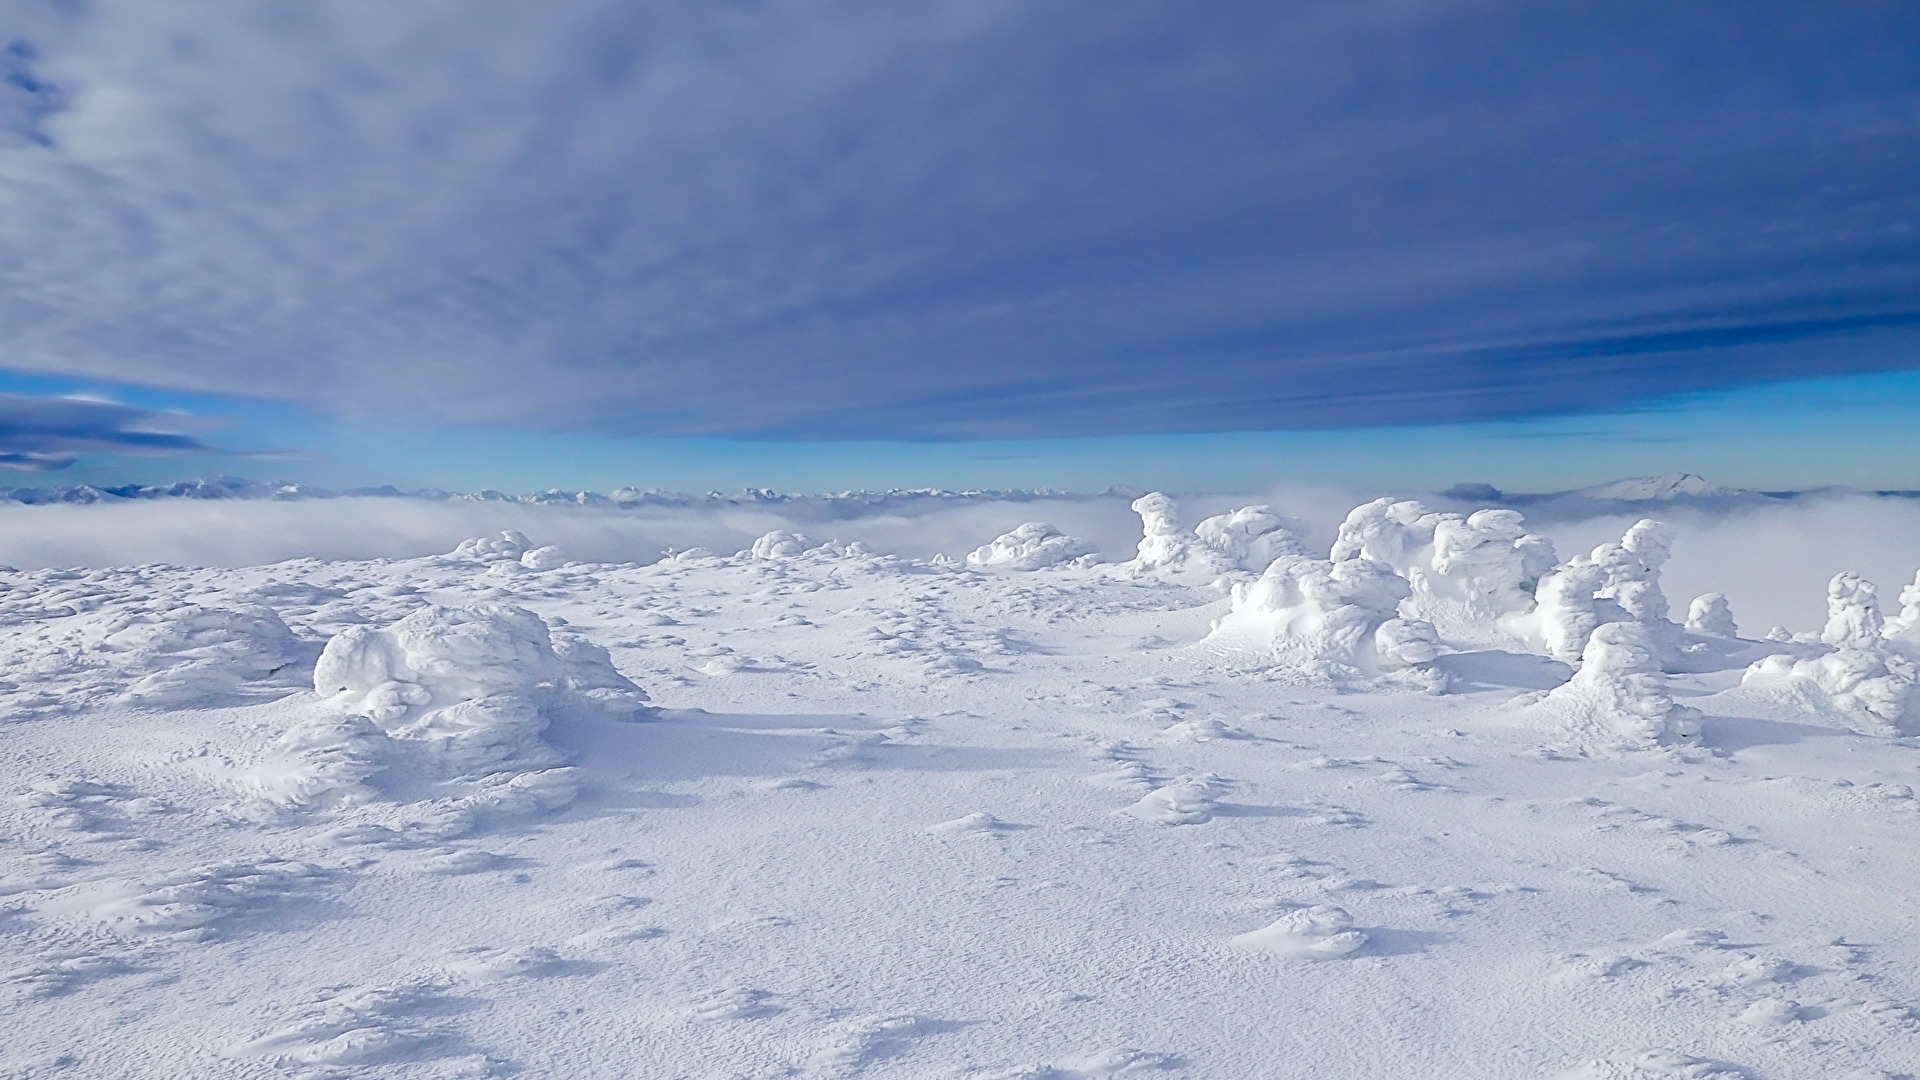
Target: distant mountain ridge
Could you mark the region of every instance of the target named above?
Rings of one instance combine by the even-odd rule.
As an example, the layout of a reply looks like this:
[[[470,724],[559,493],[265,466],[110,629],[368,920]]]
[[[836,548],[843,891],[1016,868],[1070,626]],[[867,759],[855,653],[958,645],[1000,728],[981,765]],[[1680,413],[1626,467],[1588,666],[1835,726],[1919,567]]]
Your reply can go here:
[[[798,502],[840,504],[864,508],[900,500],[1009,501],[1052,499],[1137,498],[1146,490],[1120,485],[1097,492],[1076,492],[1048,488],[955,490],[932,488],[865,490],[800,494],[753,487],[736,493],[708,492],[696,495],[657,489],[618,488],[606,493],[556,489],[514,495],[490,489],[464,493],[433,489],[403,490],[391,485],[345,489],[330,489],[285,482],[220,477],[154,485],[78,485],[0,488],[0,502],[27,505],[84,505],[177,499],[288,501],[353,497],[406,498],[441,501],[510,502],[533,505],[596,505],[617,507],[723,505],[765,505]]]
[[[391,485],[331,490],[289,482],[254,480],[228,476],[150,485],[89,485],[0,488],[0,505],[79,505],[179,499],[287,501],[363,497],[627,508],[657,507],[807,505],[828,514],[860,512],[891,504],[937,502],[1015,502],[1041,500],[1137,499],[1146,489],[1121,484],[1093,492],[1048,488],[1016,489],[967,489],[917,488],[808,493],[785,493],[763,488],[693,494],[650,488],[620,487],[605,493],[559,489],[513,494],[491,489],[462,493],[429,488],[404,490]],[[1897,497],[1920,497],[1920,491],[1824,488],[1807,491],[1756,491],[1719,485],[1690,472],[1621,479],[1589,487],[1544,493],[1509,493],[1485,483],[1461,484],[1437,494],[1441,500],[1472,508],[1500,506],[1524,509],[1538,517],[1562,517],[1632,511],[1658,506],[1695,505],[1720,508],[1771,503],[1823,492],[1844,492]]]

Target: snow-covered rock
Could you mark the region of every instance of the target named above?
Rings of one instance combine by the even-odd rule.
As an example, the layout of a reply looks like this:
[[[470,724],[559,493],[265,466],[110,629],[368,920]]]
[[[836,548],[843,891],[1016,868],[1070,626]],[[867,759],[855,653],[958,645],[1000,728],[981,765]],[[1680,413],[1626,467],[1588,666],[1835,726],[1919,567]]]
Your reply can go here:
[[[1352,917],[1346,910],[1332,905],[1316,905],[1289,911],[1265,927],[1235,936],[1229,943],[1237,948],[1272,953],[1294,960],[1331,960],[1350,955],[1364,947],[1369,939],[1365,932],[1355,929]]]
[[[1364,557],[1385,564],[1407,580],[1412,592],[1401,608],[1406,615],[1432,622],[1448,640],[1486,642],[1503,638],[1497,620],[1530,609],[1538,582],[1555,564],[1553,546],[1545,537],[1526,532],[1520,513],[1503,509],[1484,509],[1469,516],[1430,512],[1419,502],[1382,499],[1354,508],[1341,526],[1329,555],[1334,561]]]
[[[238,689],[243,682],[269,677],[310,655],[274,610],[261,606],[233,609],[189,605],[162,611],[146,611],[119,615],[108,620],[94,648],[112,656],[113,667],[137,677],[125,693],[129,700],[151,708],[187,704]]]
[[[1097,559],[1098,552],[1091,543],[1080,538],[1064,535],[1052,526],[1042,522],[1027,522],[966,555],[966,564],[973,568],[1030,571],[1072,563],[1082,564]]]
[[[1562,742],[1600,751],[1649,748],[1666,743],[1685,743],[1699,734],[1699,713],[1676,703],[1667,690],[1653,640],[1644,624],[1623,621],[1604,623],[1593,631],[1584,646],[1579,669],[1571,679],[1520,711],[1527,725]]]

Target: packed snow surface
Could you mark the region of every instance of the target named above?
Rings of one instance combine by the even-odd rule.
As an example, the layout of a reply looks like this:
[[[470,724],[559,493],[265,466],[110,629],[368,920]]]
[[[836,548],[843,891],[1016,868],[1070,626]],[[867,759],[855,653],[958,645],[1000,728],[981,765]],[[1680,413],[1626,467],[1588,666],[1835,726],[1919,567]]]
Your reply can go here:
[[[1844,572],[1826,589],[1827,622],[1746,638],[1719,592],[1670,610],[1662,575],[1690,532],[1630,518],[1604,544],[1564,560],[1512,509],[1443,514],[1405,501],[1366,504],[1317,548],[1283,506],[1249,505],[1184,526],[1171,498],[1141,497],[1135,558],[1101,565],[1088,545],[1045,525],[996,524],[941,558],[907,558],[776,529],[737,553],[697,545],[627,563],[583,561],[505,526],[427,558],[246,567],[0,571],[0,928],[10,1023],[0,1077],[1052,1078],[1888,1078],[1920,1073],[1920,803],[1912,699],[1920,641],[1920,581],[1883,608],[1876,582]]]

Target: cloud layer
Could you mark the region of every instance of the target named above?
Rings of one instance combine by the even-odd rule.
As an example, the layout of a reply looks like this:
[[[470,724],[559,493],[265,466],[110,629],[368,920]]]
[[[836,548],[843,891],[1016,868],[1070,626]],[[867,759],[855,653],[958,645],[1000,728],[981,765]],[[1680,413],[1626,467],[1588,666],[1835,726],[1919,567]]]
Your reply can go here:
[[[667,435],[991,437],[1445,421],[1600,408],[1682,390],[1915,364],[1920,332],[1920,22],[1903,3],[1554,4],[1380,0],[1194,5],[976,0],[622,4],[604,0],[265,5],[226,0],[69,5],[47,0],[0,57],[0,367],[310,402],[351,413]]]
[[[512,528],[585,561],[652,562],[665,549],[704,547],[727,554],[747,548],[757,536],[775,529],[802,533],[816,540],[862,541],[875,550],[924,559],[940,552],[957,557],[1026,521],[1044,521],[1091,542],[1115,562],[1131,557],[1142,533],[1125,497],[892,501],[868,508],[839,504],[702,505],[635,509],[352,497],[293,502],[170,499],[100,505],[0,506],[0,563],[21,567],[135,565],[156,562],[190,565],[244,566],[302,557],[345,559],[418,556],[451,550],[462,539]],[[1679,507],[1658,515],[1676,526],[1678,537],[1663,588],[1682,614],[1691,597],[1711,591],[1726,593],[1744,633],[1756,637],[1778,623],[1796,631],[1820,628],[1825,618],[1826,582],[1838,571],[1858,571],[1878,584],[1889,605],[1920,566],[1911,538],[1920,532],[1920,500],[1835,493],[1717,511]],[[1380,493],[1293,486],[1251,494],[1181,498],[1180,519],[1186,526],[1239,505],[1265,504],[1308,523],[1308,547],[1324,553],[1348,509]],[[1531,527],[1551,537],[1562,560],[1620,535],[1639,515],[1536,522]]]

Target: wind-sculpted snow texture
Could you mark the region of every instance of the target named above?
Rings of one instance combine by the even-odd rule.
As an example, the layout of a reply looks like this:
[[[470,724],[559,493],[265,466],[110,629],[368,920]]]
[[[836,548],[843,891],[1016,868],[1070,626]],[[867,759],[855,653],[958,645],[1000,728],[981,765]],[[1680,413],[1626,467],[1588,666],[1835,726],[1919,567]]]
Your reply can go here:
[[[1674,537],[1669,525],[1645,518],[1628,529],[1620,542],[1601,544],[1588,554],[1576,556],[1540,578],[1532,608],[1503,618],[1500,625],[1513,636],[1555,658],[1570,663],[1578,662],[1592,633],[1603,623],[1634,621],[1646,627],[1659,656],[1671,657],[1679,647],[1678,626],[1668,620],[1668,605],[1660,586],[1660,569],[1669,558]]]
[[[1129,571],[1163,576],[1211,578],[1216,576],[1263,572],[1277,557],[1304,554],[1298,537],[1305,529],[1298,521],[1276,514],[1269,506],[1250,506],[1205,519],[1190,533],[1179,526],[1177,503],[1169,496],[1155,491],[1132,502],[1132,509],[1142,517],[1143,536],[1134,560],[1121,565]]]
[[[978,569],[997,569],[1030,571],[1068,564],[1090,565],[1100,557],[1092,544],[1079,538],[1064,535],[1046,523],[1027,522],[968,554],[965,564]]]
[[[1401,602],[1411,595],[1408,583],[1382,563],[1364,557],[1330,561],[1295,555],[1276,559],[1257,580],[1234,585],[1229,613],[1217,623],[1208,641],[1227,648],[1253,648],[1281,664],[1313,675],[1374,674],[1412,669],[1435,659],[1440,648],[1434,628],[1424,621],[1397,617]]]
[[[1576,747],[1604,751],[1645,748],[1697,738],[1700,728],[1698,712],[1676,704],[1666,688],[1651,635],[1639,622],[1614,622],[1601,625],[1587,638],[1579,669],[1570,680],[1548,692],[1540,702],[1523,711],[1532,727]]]
[[[1171,500],[1145,498],[1142,558],[1118,566],[1050,556],[1036,573],[1012,567],[1056,538],[1038,529],[986,545],[1013,558],[978,568],[776,531],[735,554],[691,547],[647,564],[572,561],[529,536],[496,533],[424,559],[0,573],[0,992],[11,1011],[0,1076],[382,1080],[496,1076],[1308,1080],[1910,1076],[1920,1058],[1920,939],[1909,932],[1920,751],[1903,738],[1920,584],[1889,618],[1858,576],[1835,580],[1828,624],[1749,641],[1710,594],[1675,622],[1657,588],[1667,536],[1650,525],[1554,568],[1516,517],[1370,503],[1326,553],[1274,508],[1248,507],[1181,529]]]
[[[1556,564],[1551,541],[1525,531],[1521,514],[1513,510],[1487,509],[1468,515],[1429,512],[1420,503],[1382,498],[1353,510],[1341,526],[1330,555],[1335,561],[1364,558],[1386,565],[1408,581],[1411,593],[1401,605],[1406,615],[1431,622],[1451,640],[1497,639],[1499,618],[1531,609],[1538,581]]]
[[[1902,593],[1908,609],[1890,623],[1882,617],[1876,587],[1856,574],[1844,572],[1833,577],[1828,590],[1828,619],[1818,639],[1827,648],[1816,655],[1787,654],[1764,657],[1748,670],[1745,681],[1755,687],[1796,696],[1810,709],[1863,732],[1895,736],[1920,733],[1910,714],[1920,677],[1911,647],[1909,621],[1915,587]]]

